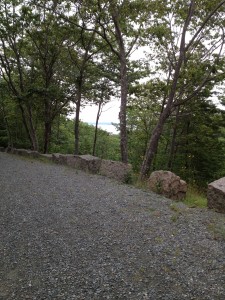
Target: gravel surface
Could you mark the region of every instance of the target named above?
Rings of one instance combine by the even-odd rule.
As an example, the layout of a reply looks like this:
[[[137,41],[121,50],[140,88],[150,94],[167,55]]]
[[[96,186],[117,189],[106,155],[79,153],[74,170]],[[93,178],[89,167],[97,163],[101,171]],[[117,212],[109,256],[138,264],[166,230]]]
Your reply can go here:
[[[180,203],[175,203],[163,197],[131,187],[97,175],[91,175],[62,166],[24,158],[0,152],[0,235],[0,299],[32,300],[39,299],[151,299],[179,300],[186,299],[225,299],[225,216],[206,209],[188,208]]]

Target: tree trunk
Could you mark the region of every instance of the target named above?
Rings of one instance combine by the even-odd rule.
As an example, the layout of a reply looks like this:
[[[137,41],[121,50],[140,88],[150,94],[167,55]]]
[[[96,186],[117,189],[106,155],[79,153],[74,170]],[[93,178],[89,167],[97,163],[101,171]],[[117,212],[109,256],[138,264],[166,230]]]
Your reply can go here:
[[[45,123],[44,138],[44,145],[43,152],[44,154],[48,153],[50,143],[51,135],[51,122],[46,121]]]
[[[29,114],[30,130],[31,137],[33,146],[33,150],[36,151],[40,150],[39,149],[37,137],[35,128],[34,127],[33,121],[32,114]]]
[[[44,154],[48,153],[49,146],[50,142],[51,134],[51,128],[52,124],[51,117],[51,107],[46,95],[45,104],[45,114],[44,131],[44,141],[43,152]]]
[[[127,163],[128,163],[127,134],[127,124],[126,117],[127,99],[128,90],[127,71],[127,67],[126,54],[125,47],[121,30],[119,22],[118,12],[116,12],[113,8],[112,16],[115,28],[115,31],[117,40],[119,47],[118,57],[120,62],[120,73],[121,95],[121,101],[119,117],[120,121],[120,142],[121,158],[122,162]]]
[[[77,155],[79,154],[79,122],[80,124],[79,118],[80,114],[81,100],[81,88],[82,87],[78,88],[77,97],[76,106],[75,121],[74,126],[75,142],[74,154]]]
[[[127,123],[126,118],[127,98],[127,92],[128,88],[127,79],[127,70],[125,53],[124,49],[123,49],[120,60],[120,65],[121,85],[121,103],[119,116],[120,120],[120,140],[121,158],[122,162],[127,163],[128,163],[128,159],[127,138]]]
[[[36,133],[34,130],[31,130],[31,134],[30,132],[31,136],[32,144],[32,150],[37,151],[39,150],[37,138]]]
[[[12,147],[13,149],[13,141],[10,128],[8,121],[7,114],[6,114],[4,105],[2,102],[2,108],[3,116],[6,128],[8,140],[8,147]]]
[[[92,155],[95,156],[96,148],[97,137],[98,129],[98,124],[102,109],[102,102],[99,102],[98,110],[96,118],[95,131],[93,144],[93,148]]]
[[[141,179],[145,179],[147,176],[149,172],[155,155],[158,147],[159,140],[161,136],[165,122],[166,122],[168,116],[167,115],[166,111],[164,111],[160,116],[159,120],[157,124],[153,130],[148,146],[146,151],[144,160],[141,167],[140,175]]]
[[[35,151],[38,151],[38,144],[35,129],[33,125],[33,123],[31,109],[28,108],[28,112],[29,120],[27,121],[25,114],[24,108],[20,102],[19,100],[19,107],[22,115],[22,119],[27,135],[27,136],[29,140],[31,145],[31,149]]]
[[[189,154],[189,149],[188,151],[189,146],[189,142],[188,138],[190,126],[190,121],[187,122],[186,135],[186,142],[185,157],[185,169],[188,170],[189,168],[189,156],[188,158]]]
[[[177,135],[177,129],[179,114],[179,107],[178,105],[176,113],[175,122],[173,128],[172,140],[171,141],[170,152],[167,166],[168,168],[168,170],[172,171],[172,168],[175,156],[176,137]]]
[[[58,115],[57,126],[57,135],[56,133],[57,139],[57,144],[59,144],[60,134],[60,114]]]

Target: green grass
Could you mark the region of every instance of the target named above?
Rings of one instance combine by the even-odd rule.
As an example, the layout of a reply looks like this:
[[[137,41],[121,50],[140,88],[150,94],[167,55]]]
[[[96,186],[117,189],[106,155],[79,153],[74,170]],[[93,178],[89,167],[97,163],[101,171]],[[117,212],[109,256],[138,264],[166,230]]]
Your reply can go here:
[[[207,207],[207,199],[205,193],[196,189],[197,188],[189,187],[185,198],[183,202],[190,207],[198,207],[203,208]]]
[[[148,191],[147,184],[147,180],[142,180],[138,177],[141,175],[137,173],[133,173],[132,176],[132,185],[139,189],[146,190]]]
[[[205,208],[207,207],[207,203],[206,192],[201,189],[197,187],[194,187],[189,185],[188,188],[185,199],[181,201],[190,207],[196,207]],[[147,182],[146,181],[142,181],[139,179],[137,174],[136,174],[134,175],[133,176],[133,185],[137,188],[148,191],[147,184]]]

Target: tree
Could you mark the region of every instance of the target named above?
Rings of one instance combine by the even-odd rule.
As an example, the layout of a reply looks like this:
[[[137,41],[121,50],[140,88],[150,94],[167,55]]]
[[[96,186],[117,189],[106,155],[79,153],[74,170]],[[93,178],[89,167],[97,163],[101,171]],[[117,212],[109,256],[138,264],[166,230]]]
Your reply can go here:
[[[23,18],[22,5],[22,1],[15,1],[9,4],[6,0],[0,3],[0,17],[1,21],[0,34],[0,43],[1,48],[0,57],[0,61],[1,75],[7,84],[10,92],[13,96],[19,107],[22,117],[24,127],[31,144],[31,148],[38,151],[38,142],[35,128],[33,120],[33,103],[28,99],[27,94],[28,93],[27,88],[29,82],[30,82],[27,71],[28,69],[24,55],[26,48],[27,41],[25,36],[26,34],[26,27]]]
[[[13,97],[9,91],[8,87],[5,81],[1,79],[0,84],[0,145],[6,147],[26,148],[30,147],[29,140],[26,133],[23,123],[22,116],[18,112],[18,104]]]
[[[99,119],[101,115],[103,108],[106,103],[110,101],[110,97],[113,95],[112,88],[111,84],[109,80],[105,78],[101,78],[103,79],[99,79],[99,83],[98,81],[94,88],[93,102],[98,105],[97,115],[96,116],[95,129],[92,154],[94,157],[96,153],[96,148],[98,129],[98,125]]]
[[[44,123],[43,136],[43,153],[48,152],[51,135],[51,129],[53,120],[70,101],[70,93],[68,85],[61,77],[62,73],[63,65],[65,65],[64,57],[62,54],[64,50],[63,43],[66,37],[64,27],[57,23],[54,5],[48,1],[41,1],[41,8],[30,1],[23,3],[20,1],[16,4],[9,4],[5,1],[2,12],[1,41],[3,50],[0,55],[3,79],[7,82],[10,91],[13,95],[21,111],[24,126],[31,143],[31,148],[38,150],[40,141],[37,136],[37,128],[42,121]],[[49,5],[51,9],[51,14],[48,13]]]
[[[153,129],[157,122],[161,107],[160,102],[162,91],[165,87],[165,83],[159,80],[152,79],[143,84],[139,83],[131,86],[129,92],[130,95],[128,99],[127,114],[128,146],[129,158],[134,170],[137,171],[139,170],[144,157],[146,148]]]
[[[67,82],[64,81],[61,76],[65,76],[65,71],[63,65],[66,63],[65,58],[65,49],[64,45],[67,35],[64,24],[57,23],[56,4],[48,1],[41,1],[41,8],[36,5],[31,6],[25,10],[25,15],[27,23],[27,29],[26,31],[31,43],[31,51],[30,56],[32,63],[32,68],[33,72],[32,76],[35,80],[30,90],[33,96],[37,96],[39,101],[42,105],[44,126],[43,145],[43,152],[47,153],[48,151],[51,135],[52,124],[55,118],[68,103],[71,99],[71,93]]]
[[[163,62],[162,66],[167,69],[167,82],[168,88],[162,100],[162,110],[158,122],[155,127],[150,138],[141,169],[141,178],[145,178],[150,170],[164,126],[168,118],[176,107],[194,98],[204,87],[210,81],[222,80],[224,73],[220,68],[220,62],[224,44],[224,34],[221,25],[221,21],[224,15],[223,7],[225,1],[215,1],[213,8],[207,1],[201,4],[197,1],[192,0],[188,6],[184,3],[173,1],[169,2],[166,10],[168,14],[166,18],[164,17],[160,25],[156,19],[155,33],[153,29],[158,44],[166,52],[167,64]],[[196,58],[195,64],[201,65],[201,72],[197,74],[195,80],[188,81],[188,73],[190,73],[191,65]],[[179,31],[180,24],[183,24],[181,30]],[[179,42],[179,48],[176,46]]]
[[[82,101],[82,96],[84,96],[86,92],[84,89],[85,85],[85,81],[87,80],[87,73],[89,65],[93,55],[95,54],[95,48],[93,51],[94,39],[95,34],[94,33],[85,32],[82,28],[78,33],[78,41],[74,43],[79,47],[77,48],[74,47],[73,42],[68,47],[70,58],[73,65],[77,70],[77,73],[72,81],[75,83],[76,89],[75,104],[76,106],[74,132],[75,134],[75,146],[74,153],[79,155],[79,125],[80,119],[79,121],[80,112]]]
[[[128,1],[119,1],[115,0],[111,1],[106,0],[86,1],[82,3],[90,22],[91,19],[98,27],[92,25],[84,29],[96,32],[107,44],[111,52],[117,59],[119,64],[121,95],[121,101],[119,119],[120,117],[120,137],[121,159],[124,163],[128,163],[127,141],[126,114],[128,87],[127,68],[129,56],[130,56],[139,38],[143,20],[146,15],[146,10],[144,6],[147,2],[138,0],[130,2]]]
[[[197,97],[190,105],[186,104],[179,113],[178,117],[178,121],[176,125],[176,136],[171,136],[174,143],[174,152],[171,161],[171,170],[184,178],[189,182],[205,187],[207,183],[211,182],[219,177],[224,176],[224,141],[220,138],[223,136],[222,129],[224,126],[224,112],[219,109],[210,101],[206,98],[202,97]],[[171,151],[169,151],[169,158],[171,154]]]
[[[0,144],[5,147],[7,146],[9,147],[13,147],[13,139],[11,131],[10,121],[9,120],[9,116],[6,103],[7,101],[6,97],[7,93],[7,87],[5,83],[6,82],[1,81],[0,84]]]
[[[58,18],[67,24],[68,38],[66,44],[69,56],[69,59],[71,63],[69,79],[70,83],[75,86],[76,91],[74,97],[74,102],[76,107],[75,112],[74,130],[75,138],[74,154],[79,154],[79,140],[80,136],[79,127],[80,120],[79,119],[82,103],[84,99],[88,101],[87,97],[90,84],[91,81],[95,81],[92,71],[88,71],[93,68],[95,64],[94,58],[99,52],[102,45],[97,39],[94,28],[96,28],[96,20],[90,20],[85,8],[85,3],[81,3],[76,1],[72,1],[67,4],[70,9],[69,14],[64,7],[58,13]],[[87,26],[93,26],[93,30],[89,30]]]

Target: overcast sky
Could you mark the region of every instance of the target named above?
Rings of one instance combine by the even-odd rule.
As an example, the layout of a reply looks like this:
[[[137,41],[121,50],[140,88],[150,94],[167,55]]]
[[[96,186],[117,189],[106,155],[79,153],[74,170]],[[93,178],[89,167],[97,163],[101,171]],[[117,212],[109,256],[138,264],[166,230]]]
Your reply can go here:
[[[102,113],[99,120],[99,127],[110,132],[115,133],[116,133],[116,131],[115,127],[110,124],[113,123],[119,123],[119,119],[118,119],[120,104],[119,100],[114,100],[104,106],[103,109]],[[86,106],[85,108],[81,109],[80,118],[81,120],[90,124],[95,124],[96,120],[97,112],[97,106],[92,105],[94,106]]]

